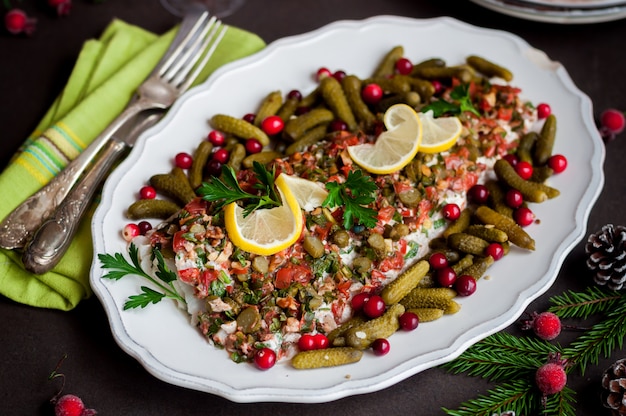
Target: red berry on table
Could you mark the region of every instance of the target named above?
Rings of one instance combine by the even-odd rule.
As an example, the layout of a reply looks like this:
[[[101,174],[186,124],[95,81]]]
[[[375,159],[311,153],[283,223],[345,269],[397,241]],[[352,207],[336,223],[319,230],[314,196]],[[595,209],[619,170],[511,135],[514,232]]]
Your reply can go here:
[[[431,267],[431,268],[436,269],[435,270],[444,268],[444,267],[448,266],[448,262],[447,258],[444,253],[438,252],[434,252],[429,258],[429,263]]]
[[[549,167],[555,172],[553,173],[560,173],[564,171],[567,167],[567,159],[564,155],[558,154],[556,154],[549,157],[548,162],[547,161]]]
[[[529,180],[532,176],[533,172],[533,168],[532,164],[526,161],[519,161],[514,167],[515,170],[520,177],[525,180]]]
[[[69,15],[69,14],[71,10],[72,3],[71,5],[71,0],[48,0],[48,5],[56,9],[56,11],[58,16],[64,16]]]
[[[551,108],[548,104],[544,103],[540,103],[537,107],[537,117],[540,119],[544,119],[548,117],[551,113]]]
[[[567,376],[565,371],[565,367],[568,361],[560,359],[559,353],[549,355],[548,362],[540,367],[535,374],[535,382],[540,391],[545,395],[551,395],[560,392],[565,387],[567,380]]]
[[[472,201],[478,204],[485,204],[489,197],[489,192],[486,186],[482,184],[476,184],[470,188],[469,192],[469,196]]]
[[[518,190],[516,189],[510,189],[506,192],[505,197],[505,201],[508,206],[512,208],[518,208],[523,204],[524,200],[523,194]]]
[[[316,80],[319,81],[324,78],[328,76],[332,76],[332,73],[328,68],[322,67],[318,69],[316,73]]]
[[[55,400],[54,406],[55,410],[55,416],[91,416],[96,415],[96,411],[92,409],[86,409],[84,404],[82,400],[78,397],[70,394],[66,394]]]
[[[525,227],[529,225],[533,222],[535,218],[534,214],[530,208],[522,206],[516,209],[513,213],[514,219],[519,226]]]
[[[381,87],[377,84],[373,83],[369,83],[364,86],[361,92],[362,100],[368,104],[374,105],[378,103],[382,99],[383,95],[383,91]]]
[[[15,8],[8,11],[5,15],[5,27],[10,34],[16,35],[22,33],[27,35],[31,35],[34,33],[36,25],[36,19],[28,17],[24,11],[20,9]]]
[[[192,165],[193,161],[193,157],[188,153],[184,152],[179,152],[175,157],[175,165],[180,168],[183,169],[189,169]]]
[[[309,333],[304,333],[306,334],[302,334],[298,341],[298,347],[300,351],[306,351],[313,350],[317,347],[316,346],[315,340],[313,335]]]
[[[215,146],[222,146],[224,145],[226,140],[225,135],[221,132],[216,130],[212,130],[207,136],[207,140]]]
[[[254,362],[257,368],[261,370],[267,370],[271,368],[275,365],[276,361],[276,355],[275,351],[269,348],[265,347],[258,350],[254,356]]]
[[[315,333],[317,334],[313,335],[314,345],[315,349],[324,349],[329,347],[330,342],[328,338],[325,334],[319,333]]]
[[[410,331],[416,329],[419,324],[419,317],[416,313],[412,312],[405,312],[399,316],[399,320],[400,328],[406,331]]]
[[[386,307],[385,303],[381,296],[377,295],[371,295],[369,299],[365,302],[362,309],[365,315],[370,318],[376,318],[381,316],[384,314]]]
[[[362,309],[364,305],[369,299],[371,295],[371,294],[366,292],[362,292],[353,296],[351,303],[352,308],[356,311],[358,311]]]
[[[491,243],[486,247],[485,251],[485,255],[490,256],[496,261],[502,258],[504,254],[504,250],[502,245],[498,243]]]
[[[460,208],[457,204],[453,203],[450,203],[445,205],[442,209],[442,214],[444,218],[448,220],[453,221],[459,218],[461,212]]]
[[[213,154],[211,159],[216,160],[222,164],[224,164],[229,161],[230,153],[227,149],[223,148],[219,148],[221,149],[217,149]]]
[[[386,355],[390,350],[390,346],[389,341],[383,338],[380,338],[375,340],[374,341],[371,346],[373,351],[375,355],[380,356]]]
[[[243,120],[244,120],[250,123],[254,123],[256,116],[254,113],[248,113],[243,116]]]
[[[437,281],[441,287],[452,287],[455,283],[457,279],[457,274],[452,267],[447,266],[438,270],[436,275]]]
[[[141,199],[154,199],[156,196],[156,191],[154,187],[147,185],[141,188],[139,193]]]
[[[601,113],[600,119],[601,127],[614,135],[622,132],[626,126],[626,118],[623,112],[616,109],[611,108],[606,110]]]
[[[139,235],[140,235],[140,230],[137,224],[132,223],[128,223],[130,224],[125,225],[122,231],[122,234],[125,241],[129,242],[135,237]]]
[[[265,118],[261,123],[261,127],[264,132],[270,136],[273,136],[279,133],[283,130],[285,124],[281,117],[276,115],[272,115]]]
[[[476,280],[473,276],[469,275],[462,275],[455,281],[454,287],[458,295],[463,296],[468,296],[472,295],[475,291],[477,286]]]
[[[398,73],[402,75],[407,75],[411,73],[413,69],[413,65],[411,61],[409,59],[402,57],[397,60],[395,64],[395,68]]]
[[[561,331],[562,327],[560,319],[557,315],[551,312],[543,312],[538,314],[533,312],[530,319],[523,322],[522,329],[526,330],[531,328],[535,334],[540,338],[547,341],[557,338]]]
[[[263,146],[258,139],[254,138],[248,138],[245,143],[245,147],[246,151],[250,154],[255,154],[261,152],[263,148]]]

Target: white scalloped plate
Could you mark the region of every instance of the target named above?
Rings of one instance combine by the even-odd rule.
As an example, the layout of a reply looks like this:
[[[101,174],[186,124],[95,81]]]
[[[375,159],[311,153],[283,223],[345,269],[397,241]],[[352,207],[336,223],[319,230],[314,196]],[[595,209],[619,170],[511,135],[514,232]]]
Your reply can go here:
[[[570,168],[549,182],[563,192],[559,198],[534,207],[540,223],[527,228],[537,242],[536,253],[516,251],[490,269],[491,280],[481,279],[476,294],[461,300],[462,311],[421,326],[416,330],[391,336],[391,352],[383,358],[367,352],[360,363],[334,368],[303,371],[295,370],[285,361],[266,372],[260,372],[251,365],[231,363],[225,352],[209,345],[173,302],[167,301],[138,310],[122,311],[127,296],[138,293],[142,280],[130,277],[117,281],[105,280],[96,255],[91,272],[91,284],[106,310],[114,336],[119,345],[155,376],[169,383],[222,396],[236,402],[278,401],[287,402],[325,402],[347,396],[380,390],[421,371],[454,359],[472,344],[508,326],[518,318],[529,303],[547,290],[554,281],[564,258],[585,233],[588,215],[603,185],[604,146],[595,127],[590,99],[577,89],[563,67],[515,36],[505,32],[477,28],[450,18],[416,19],[388,16],[381,16],[360,21],[339,21],[312,32],[279,40],[257,54],[221,68],[203,85],[191,91],[178,101],[161,122],[143,135],[129,156],[109,177],[92,224],[95,253],[126,253],[126,244],[119,234],[127,220],[123,214],[136,197],[136,192],[152,174],[169,171],[173,154],[182,151],[192,152],[208,131],[207,118],[218,112],[240,116],[253,110],[269,91],[299,89],[306,92],[314,87],[313,73],[321,66],[345,70],[364,77],[372,73],[379,59],[394,46],[403,44],[406,56],[415,61],[440,56],[450,64],[461,63],[468,54],[481,55],[511,69],[515,74],[514,83],[523,89],[522,95],[536,103],[548,102],[559,121],[556,152],[566,154]]]
[[[593,7],[589,5],[586,7],[562,7],[561,5],[553,4],[548,5],[546,2],[494,0],[470,0],[477,4],[497,12],[511,16],[528,20],[547,23],[568,24],[586,24],[599,23],[620,20],[626,18],[626,5],[623,1],[619,2],[599,2],[604,4],[603,6]]]

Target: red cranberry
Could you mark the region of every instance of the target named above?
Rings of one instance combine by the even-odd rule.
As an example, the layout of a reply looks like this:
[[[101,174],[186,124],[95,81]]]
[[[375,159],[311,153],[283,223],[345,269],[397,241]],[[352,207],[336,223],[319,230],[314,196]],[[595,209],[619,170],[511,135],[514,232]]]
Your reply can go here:
[[[486,186],[481,184],[477,184],[471,187],[469,191],[469,196],[472,201],[478,204],[485,204],[489,197],[489,192]]]
[[[281,117],[276,115],[266,117],[262,122],[261,125],[262,130],[267,134],[271,136],[275,135],[279,133],[283,130],[285,124]]]
[[[329,125],[328,130],[331,132],[343,131],[347,131],[348,129],[348,125],[344,121],[339,119],[334,119]]]
[[[205,168],[208,175],[212,176],[219,177],[221,173],[223,164],[217,160],[212,158],[207,163]]]
[[[316,80],[319,81],[324,78],[328,76],[332,76],[332,74],[330,70],[328,68],[322,67],[323,68],[319,68],[316,73]]]
[[[429,258],[429,263],[432,268],[436,270],[441,269],[448,266],[448,262],[447,258],[444,253],[438,252],[437,252],[432,254]]]
[[[156,190],[152,186],[146,185],[147,186],[143,186],[140,190],[140,198],[143,199],[154,199],[156,196]]]
[[[515,220],[517,224],[523,227],[530,225],[534,221],[535,217],[533,212],[527,207],[522,206],[515,210],[513,214]]]
[[[454,284],[457,279],[457,275],[455,270],[448,266],[441,269],[437,270],[437,281],[441,287],[450,287]]]
[[[128,223],[123,229],[122,234],[125,241],[129,242],[135,237],[139,235],[140,235],[140,231],[138,225],[133,223]]]
[[[619,134],[625,129],[626,125],[626,118],[623,112],[612,108],[606,110],[601,113],[600,120],[601,126],[609,132],[613,134]]]
[[[379,356],[383,356],[387,354],[390,350],[390,346],[389,341],[383,338],[380,338],[375,340],[374,341],[371,346],[373,351],[375,355]]]
[[[298,106],[295,111],[294,114],[297,116],[302,115],[308,113],[311,109],[310,107],[306,106]]]
[[[152,229],[152,224],[151,226],[150,222],[143,220],[145,221],[140,221],[137,225],[139,229],[139,233],[142,235],[146,235],[146,233]]]
[[[313,335],[314,345],[316,349],[324,349],[329,347],[329,342],[330,344],[328,337],[324,334],[320,333],[316,333],[318,334]]]
[[[296,89],[289,91],[288,95],[287,93],[287,98],[291,99],[295,99],[299,101],[302,99],[302,93],[298,90],[294,90]]]
[[[519,190],[515,189],[510,189],[506,192],[505,196],[505,200],[507,205],[512,208],[518,208],[522,205],[524,201],[522,193]]]
[[[555,173],[560,173],[564,171],[567,167],[568,162],[566,157],[560,154],[556,154],[551,156],[548,160],[548,165],[554,172]]]
[[[337,81],[341,82],[344,77],[345,79],[346,73],[346,72],[342,70],[337,70],[339,71],[335,71],[332,75]]]
[[[261,370],[267,370],[271,368],[275,365],[276,361],[276,355],[275,351],[271,349],[266,347],[267,348],[262,348],[257,351],[254,357],[254,362],[257,367]]]
[[[526,161],[520,161],[514,166],[515,170],[520,177],[525,180],[529,180],[532,176],[533,172],[533,168],[532,164]]]
[[[374,105],[378,103],[382,99],[383,95],[383,91],[379,84],[371,83],[364,86],[361,93],[363,101],[369,104]]]
[[[540,119],[544,119],[548,117],[551,113],[551,106],[545,103],[540,103],[537,107],[537,117]]]
[[[442,92],[444,88],[443,84],[438,80],[432,80],[431,83],[434,89],[434,93],[437,94],[438,94]]]
[[[222,164],[224,164],[229,161],[230,153],[227,149],[223,148],[220,148],[215,151],[212,156],[213,160],[216,160]]]
[[[255,122],[256,115],[253,113],[248,113],[243,116],[243,120],[244,120],[252,124]]]
[[[399,323],[401,328],[406,331],[410,331],[416,329],[419,324],[419,319],[418,315],[412,312],[405,312],[399,316]]]
[[[411,61],[409,59],[402,57],[397,60],[395,64],[395,68],[398,73],[403,75],[407,75],[411,73],[413,69],[413,65]]]
[[[477,285],[476,280],[473,276],[467,275],[461,275],[455,283],[454,287],[458,295],[463,296],[468,296],[474,293]]]
[[[298,346],[299,350],[304,351],[315,350],[316,346],[315,340],[313,335],[308,333],[304,333],[306,334],[302,334],[298,341]]]
[[[363,304],[363,311],[366,316],[370,318],[376,318],[384,314],[386,307],[385,303],[381,296],[377,295],[373,295]]]
[[[450,203],[445,205],[442,209],[442,214],[444,218],[448,220],[453,221],[459,218],[461,211],[458,205],[453,203]]]
[[[223,146],[226,140],[225,135],[221,132],[216,130],[212,130],[209,134],[208,133],[207,140],[215,146]]]
[[[504,250],[501,244],[497,243],[491,243],[486,247],[485,251],[485,255],[490,256],[496,261],[502,258],[504,254]]]
[[[185,152],[180,152],[182,153],[178,153],[175,157],[175,162],[176,166],[182,169],[189,169],[192,165],[193,161],[193,157],[189,154]]]
[[[24,11],[18,8],[14,8],[5,13],[5,27],[9,33],[16,35],[21,33],[25,33],[27,35],[31,35],[35,32],[36,24],[37,20],[33,18],[28,17]]]
[[[351,303],[352,308],[356,311],[358,311],[362,309],[364,305],[369,299],[371,295],[371,294],[366,292],[362,292],[353,296]]]
[[[507,154],[502,158],[511,164],[511,166],[515,167],[519,161],[519,158],[514,154]]]
[[[255,138],[251,138],[247,140],[246,139],[245,145],[246,151],[250,154],[255,154],[261,152],[263,147],[259,140]]]

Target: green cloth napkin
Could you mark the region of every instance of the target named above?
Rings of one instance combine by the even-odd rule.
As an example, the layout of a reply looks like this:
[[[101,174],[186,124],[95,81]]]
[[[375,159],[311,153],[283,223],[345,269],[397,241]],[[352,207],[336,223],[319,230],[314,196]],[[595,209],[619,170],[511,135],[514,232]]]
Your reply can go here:
[[[0,176],[0,218],[4,218],[21,202],[44,185],[87,146],[124,108],[141,82],[148,76],[173,39],[178,29],[174,28],[160,36],[119,20],[113,20],[99,39],[88,40],[84,44],[66,86],[29,138],[24,143]],[[53,270],[42,275],[34,275],[25,270],[21,262],[21,253],[17,251],[0,249],[0,293],[17,302],[38,307],[71,311],[82,299],[88,298],[92,293],[89,283],[89,275],[93,254],[90,225],[91,214],[81,221],[77,234],[65,255]],[[229,25],[224,37],[196,83],[202,82],[219,66],[261,50],[266,45],[259,36]]]

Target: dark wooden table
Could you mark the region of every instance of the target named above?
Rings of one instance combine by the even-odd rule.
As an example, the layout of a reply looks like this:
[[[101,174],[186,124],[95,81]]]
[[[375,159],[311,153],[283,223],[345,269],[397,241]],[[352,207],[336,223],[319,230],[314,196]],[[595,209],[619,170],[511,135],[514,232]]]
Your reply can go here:
[[[46,402],[56,393],[58,385],[46,379],[63,353],[70,355],[61,368],[68,378],[65,391],[79,395],[102,415],[301,415],[439,415],[442,407],[454,409],[463,401],[476,397],[493,386],[479,378],[449,375],[440,368],[427,370],[379,392],[342,399],[330,403],[309,405],[272,403],[236,404],[219,397],[170,385],[153,377],[136,361],[121,350],[112,337],[106,316],[97,298],[92,297],[70,312],[36,309],[0,297],[0,415],[50,415]],[[248,0],[244,8],[223,20],[258,34],[268,43],[285,36],[307,32],[338,19],[358,19],[385,14],[420,18],[450,16],[478,26],[506,30],[518,35],[566,67],[575,84],[593,100],[596,118],[607,107],[626,109],[626,56],[624,52],[626,21],[581,25],[561,25],[532,22],[498,14],[467,1],[449,0],[426,1],[422,0],[318,0],[306,2],[289,0]],[[0,124],[1,128],[0,166],[5,166],[11,156],[37,123],[64,85],[83,42],[98,35],[113,18],[119,18],[160,34],[177,22],[177,18],[167,13],[156,0],[144,0],[95,2],[75,0],[71,14],[59,19],[37,2],[22,2],[22,7],[39,17],[38,30],[32,38],[13,37],[3,33],[0,37],[2,60],[0,67]],[[588,220],[588,233],[597,231],[604,223],[626,224],[623,157],[626,153],[626,136],[609,143],[604,169],[606,177],[605,186]],[[584,376],[572,375],[567,384],[578,392],[577,415],[603,415],[597,396],[600,374],[610,363],[626,354],[623,349],[588,368]],[[587,286],[590,278],[584,267],[585,256],[581,240],[568,256],[553,287],[529,306],[528,310],[545,310],[549,297],[569,289],[577,290]]]

